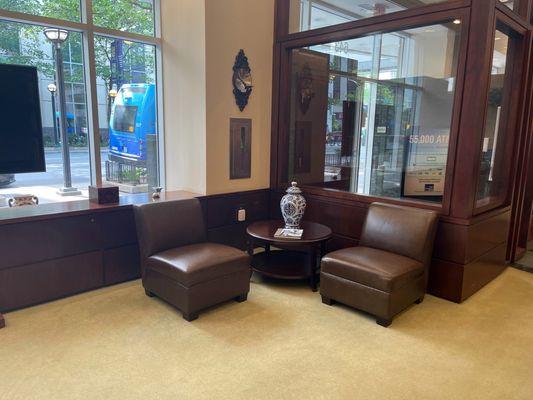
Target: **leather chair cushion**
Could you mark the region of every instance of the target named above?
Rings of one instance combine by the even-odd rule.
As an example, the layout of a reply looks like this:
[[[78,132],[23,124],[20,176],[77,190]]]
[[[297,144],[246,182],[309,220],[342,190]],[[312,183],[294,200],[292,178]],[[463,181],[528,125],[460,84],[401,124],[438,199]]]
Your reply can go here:
[[[146,267],[154,270],[178,282],[186,287],[190,287],[196,284],[209,281],[217,278],[237,272],[250,269],[250,260],[246,253],[234,248],[214,243],[201,243],[170,249],[154,255],[148,258]]]
[[[381,250],[365,247],[355,247],[335,251],[325,256],[322,260],[322,271],[330,274],[386,292],[390,292],[395,289],[402,286],[409,281],[419,276],[423,275],[424,271],[423,263],[404,256],[398,255]]]
[[[362,231],[359,245],[390,252],[404,256],[428,264],[430,259],[433,248],[433,243],[437,226],[438,215],[433,211],[382,203],[372,203],[369,208],[367,216]]]
[[[197,199],[151,202],[134,207],[134,211],[137,227],[141,252],[143,257],[148,257],[166,250],[182,246],[190,245],[196,243],[201,243],[206,241],[206,232],[201,205]]]

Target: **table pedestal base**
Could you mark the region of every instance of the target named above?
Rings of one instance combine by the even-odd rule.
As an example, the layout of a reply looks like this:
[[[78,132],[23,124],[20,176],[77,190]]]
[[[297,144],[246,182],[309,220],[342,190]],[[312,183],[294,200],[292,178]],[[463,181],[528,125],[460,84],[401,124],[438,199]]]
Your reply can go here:
[[[254,271],[264,276],[277,279],[294,280],[299,280],[308,279],[310,286],[313,291],[317,291],[317,264],[316,255],[300,252],[283,250],[277,251],[273,250],[259,253],[254,255],[251,264]]]

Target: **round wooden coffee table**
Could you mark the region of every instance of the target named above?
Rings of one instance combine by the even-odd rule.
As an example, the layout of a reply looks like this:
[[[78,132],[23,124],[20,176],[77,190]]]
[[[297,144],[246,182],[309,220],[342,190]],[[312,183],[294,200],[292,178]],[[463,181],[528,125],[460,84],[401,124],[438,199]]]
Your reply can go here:
[[[324,225],[307,221],[301,223],[300,229],[303,229],[302,239],[292,239],[274,238],[276,230],[284,227],[284,221],[261,221],[251,224],[247,229],[249,240],[248,252],[252,258],[252,269],[259,274],[273,278],[294,280],[301,279],[308,279],[312,290],[317,292],[317,273],[321,259],[325,252],[325,245],[332,235],[331,229]],[[254,255],[255,247],[263,247],[265,251]],[[279,250],[271,250],[271,245],[281,249]]]

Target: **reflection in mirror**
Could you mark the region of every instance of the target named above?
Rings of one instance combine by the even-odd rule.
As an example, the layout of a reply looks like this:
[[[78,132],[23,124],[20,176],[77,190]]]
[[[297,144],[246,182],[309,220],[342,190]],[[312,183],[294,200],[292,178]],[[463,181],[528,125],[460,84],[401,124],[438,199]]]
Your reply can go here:
[[[287,182],[294,180],[306,185],[312,185],[367,195],[396,198],[407,197],[440,202],[443,196],[454,95],[460,33],[460,24],[448,23],[365,37],[292,50],[291,98]]]
[[[518,3],[518,1],[512,0],[499,0],[501,3],[508,7],[512,10],[514,10],[516,8],[516,4],[514,3]]]
[[[290,15],[289,32],[292,33],[310,30],[368,18],[441,2],[446,0],[290,0]]]
[[[489,203],[494,199],[506,194],[505,181],[505,167],[503,169],[505,149],[507,142],[507,133],[505,121],[508,110],[504,106],[508,93],[504,92],[507,69],[507,63],[510,38],[504,33],[497,30],[495,36],[490,85],[486,116],[481,159],[477,192],[477,207],[481,207]]]

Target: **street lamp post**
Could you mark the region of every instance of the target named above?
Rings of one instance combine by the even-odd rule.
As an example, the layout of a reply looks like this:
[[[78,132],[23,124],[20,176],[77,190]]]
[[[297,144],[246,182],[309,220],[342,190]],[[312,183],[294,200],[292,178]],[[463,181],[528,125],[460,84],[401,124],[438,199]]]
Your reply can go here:
[[[113,100],[117,97],[118,93],[117,86],[116,84],[113,84],[111,89],[109,91],[109,96],[112,100],[113,103],[115,101]]]
[[[108,93],[109,98],[107,110],[107,117],[108,121],[110,120],[110,116],[113,104],[114,104],[115,99],[118,94],[116,83],[115,85],[114,83]]]
[[[54,83],[50,83],[47,87],[51,95],[52,112],[53,116],[53,123],[54,141],[56,145],[59,144],[59,138],[57,122],[56,109],[55,94],[57,90],[57,88],[55,84]]]
[[[72,186],[70,159],[67,125],[66,100],[64,80],[63,62],[61,50],[61,45],[68,39],[68,31],[57,28],[46,28],[43,33],[49,41],[53,44],[55,55],[55,60],[57,76],[56,82],[59,99],[60,125],[60,131],[63,162],[64,187],[58,190],[58,195],[66,196],[81,195],[81,192],[76,188]]]

